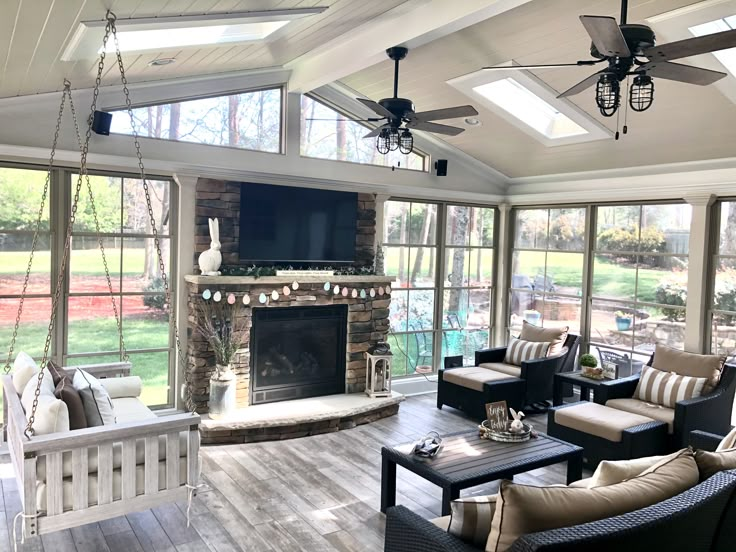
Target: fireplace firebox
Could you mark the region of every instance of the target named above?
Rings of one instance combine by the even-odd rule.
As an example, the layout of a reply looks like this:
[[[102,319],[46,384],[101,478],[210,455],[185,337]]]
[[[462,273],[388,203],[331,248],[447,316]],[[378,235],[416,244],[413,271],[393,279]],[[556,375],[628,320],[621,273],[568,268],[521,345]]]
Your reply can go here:
[[[282,308],[254,308],[251,335],[251,372],[250,405],[341,393],[345,393],[345,382],[348,305],[332,305]]]

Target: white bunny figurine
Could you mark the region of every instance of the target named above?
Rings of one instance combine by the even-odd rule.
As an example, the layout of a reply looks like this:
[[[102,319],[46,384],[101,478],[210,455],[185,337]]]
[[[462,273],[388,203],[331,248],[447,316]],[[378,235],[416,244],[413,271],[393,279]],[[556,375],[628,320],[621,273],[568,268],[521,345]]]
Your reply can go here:
[[[513,420],[510,425],[510,431],[513,433],[520,433],[524,431],[524,426],[522,422],[522,418],[526,415],[521,411],[517,413],[513,408],[509,408],[510,412],[513,418]]]
[[[211,219],[210,217],[209,224],[211,243],[210,248],[199,255],[198,262],[202,275],[213,276],[218,276],[221,274],[219,270],[222,262],[221,245],[219,238],[219,222],[217,218]]]

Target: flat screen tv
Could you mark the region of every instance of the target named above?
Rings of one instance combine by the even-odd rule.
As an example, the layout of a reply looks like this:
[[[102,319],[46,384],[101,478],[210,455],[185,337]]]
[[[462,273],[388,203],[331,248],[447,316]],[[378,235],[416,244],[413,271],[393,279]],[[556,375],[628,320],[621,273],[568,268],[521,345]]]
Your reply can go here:
[[[357,211],[357,193],[260,184],[242,183],[241,189],[240,229],[239,246],[241,261],[303,264],[354,263]]]

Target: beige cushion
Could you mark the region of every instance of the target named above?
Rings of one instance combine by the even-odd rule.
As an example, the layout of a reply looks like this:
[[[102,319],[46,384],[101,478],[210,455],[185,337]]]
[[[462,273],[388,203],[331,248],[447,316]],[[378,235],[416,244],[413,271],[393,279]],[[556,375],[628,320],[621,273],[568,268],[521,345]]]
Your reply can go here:
[[[607,486],[623,482],[639,475],[664,460],[668,459],[672,455],[661,455],[627,460],[611,461],[603,460],[598,466],[589,481],[588,488],[593,488]]]
[[[589,488],[590,483],[592,479],[593,478],[586,478],[576,481],[575,481],[569,484],[568,487],[573,488]]]
[[[519,339],[524,341],[541,342],[549,342],[550,346],[547,355],[550,356],[557,356],[562,350],[570,327],[552,328],[542,328],[529,323],[524,319]]]
[[[125,423],[157,418],[156,414],[149,409],[139,398],[124,397],[122,398],[116,398],[112,399],[112,403],[116,418],[118,423]]]
[[[19,352],[14,361],[13,365],[12,376],[13,384],[18,394],[22,394],[27,384],[40,370],[38,366],[31,356],[24,352]]]
[[[734,428],[723,438],[716,449],[716,452],[718,452],[736,447],[736,428]]]
[[[63,503],[63,511],[70,511],[73,507],[73,489],[72,478],[64,478],[62,483]],[[47,484],[43,481],[37,481],[36,488],[37,508],[39,512],[45,512],[47,507]],[[98,501],[98,477],[95,473],[88,476],[88,506],[95,506]],[[122,494],[122,474],[120,468],[113,470],[113,501],[121,500]],[[144,495],[145,487],[145,467],[141,464],[136,466],[136,495]],[[165,490],[167,485],[166,470],[166,461],[161,461],[158,465],[158,484],[159,490]],[[184,485],[187,481],[187,461],[185,457],[179,460],[179,484]]]
[[[720,471],[736,469],[736,448],[732,448],[715,452],[711,452],[699,450],[695,452],[695,457],[700,473],[701,479],[705,479]]]
[[[625,398],[621,399],[612,399],[606,402],[606,406],[622,411],[647,417],[657,421],[661,421],[668,424],[668,431],[671,435],[673,433],[675,413],[674,409],[661,406],[631,398]]]
[[[488,381],[509,380],[511,376],[481,367],[467,367],[463,368],[455,368],[443,371],[443,380],[461,386],[478,391],[483,391],[483,384]]]
[[[432,519],[431,518],[430,522],[444,531],[447,531],[449,527],[451,519],[450,515],[441,517]]]
[[[674,409],[677,402],[701,396],[708,379],[680,375],[673,372],[665,372],[646,365],[642,370],[633,398]]]
[[[506,354],[504,359],[504,363],[520,366],[524,362],[547,357],[548,351],[550,347],[550,342],[535,342],[518,339],[513,339],[506,349]]]
[[[521,367],[512,365],[501,362],[494,362],[492,363],[482,363],[478,366],[488,369],[493,370],[497,372],[503,373],[517,378],[521,377]]]
[[[66,403],[54,395],[54,385],[50,371],[46,367],[43,371],[43,378],[34,419],[33,430],[35,435],[45,435],[60,432],[70,432],[69,412]],[[33,378],[26,385],[20,400],[27,418],[31,417],[37,382],[37,378]]]
[[[582,402],[573,406],[557,410],[554,415],[555,422],[561,425],[614,442],[621,442],[623,430],[639,425],[652,422],[651,418],[611,408],[591,402]]]
[[[525,534],[581,524],[615,516],[640,509],[673,497],[698,483],[698,471],[692,451],[685,449],[649,473],[618,484],[594,489],[586,489],[563,487],[535,487],[515,484],[507,481],[502,482],[486,550],[492,552],[508,551],[516,539]]]
[[[707,378],[708,382],[704,390],[705,394],[709,393],[717,386],[720,379],[722,368],[726,357],[718,355],[704,355],[686,352],[677,350],[657,344],[652,363],[652,367],[664,371],[674,372],[680,375],[702,378]]]
[[[99,380],[100,384],[106,389],[111,399],[124,398],[135,398],[140,396],[142,391],[142,381],[140,377],[136,376],[130,376],[126,377],[122,377],[106,378]]]
[[[461,540],[479,548],[483,547],[486,543],[491,529],[491,524],[496,505],[497,495],[489,495],[456,499],[451,502],[451,520],[448,528],[448,532]]]

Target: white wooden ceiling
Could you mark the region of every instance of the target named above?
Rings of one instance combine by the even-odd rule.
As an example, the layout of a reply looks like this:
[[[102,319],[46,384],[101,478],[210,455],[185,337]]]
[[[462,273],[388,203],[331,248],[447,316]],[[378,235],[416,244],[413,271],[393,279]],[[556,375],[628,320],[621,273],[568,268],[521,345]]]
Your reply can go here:
[[[629,167],[730,157],[736,156],[736,105],[730,101],[714,86],[702,87],[656,79],[655,105],[645,113],[629,113],[628,124],[629,133],[618,141],[606,140],[565,146],[547,147],[492,112],[477,105],[483,125],[470,128],[457,137],[443,137],[451,144],[511,177],[517,177]],[[469,103],[469,98],[445,83],[449,79],[513,59],[521,64],[534,63],[570,62],[588,58],[589,39],[578,19],[580,14],[618,16],[619,0],[536,0],[413,50],[401,65],[400,96],[412,99],[420,111]],[[375,100],[392,95],[392,62],[385,61],[343,79],[344,84]],[[694,0],[630,0],[629,23],[642,22],[646,18],[692,4]],[[583,67],[533,72],[555,90],[562,91],[596,70]],[[592,89],[570,99],[611,129],[615,131],[616,118],[607,119],[598,114]],[[736,0],[724,3],[725,12],[736,13]],[[695,64],[698,59],[684,61]],[[447,121],[454,125],[463,121]]]
[[[401,4],[407,0],[118,0],[0,0],[0,98],[60,90],[64,78],[70,79],[76,89],[93,85],[97,59],[63,63],[59,58],[64,47],[80,21],[104,19],[108,7],[120,18],[164,16],[242,11],[250,11],[327,6],[326,12],[289,23],[277,40],[241,45],[157,51],[124,56],[129,82],[138,82],[276,66],[280,66]],[[175,64],[159,67],[148,67],[148,62],[159,57],[176,57]],[[115,67],[108,59],[107,71]],[[114,71],[109,77],[119,78]]]

